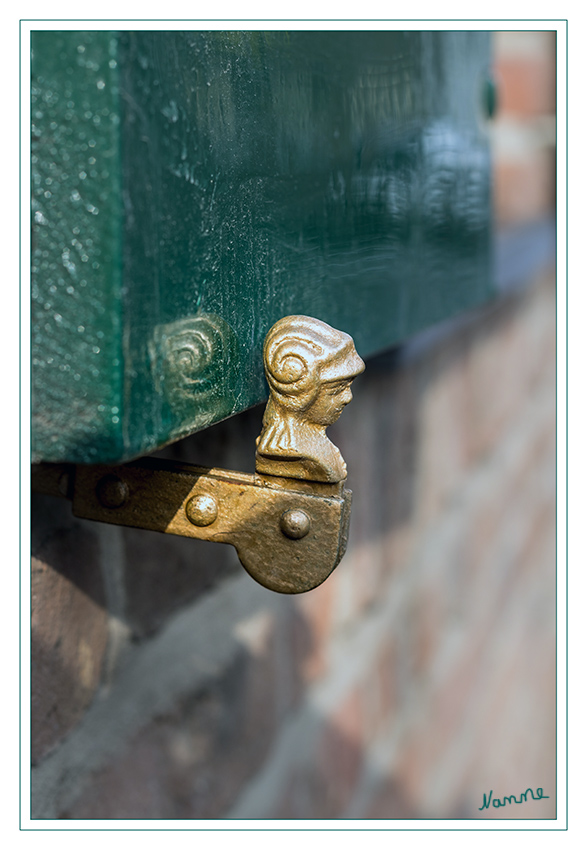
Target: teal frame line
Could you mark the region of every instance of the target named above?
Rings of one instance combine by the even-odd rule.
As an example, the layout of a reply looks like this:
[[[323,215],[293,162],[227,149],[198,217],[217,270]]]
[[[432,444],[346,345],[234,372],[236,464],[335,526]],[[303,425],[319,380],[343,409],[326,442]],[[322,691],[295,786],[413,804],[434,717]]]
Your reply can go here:
[[[566,667],[566,781],[566,818],[568,831],[568,787],[569,783],[568,766],[568,662],[568,215],[569,211],[568,202],[568,78],[568,19],[565,28],[566,62],[566,81],[565,99],[566,105],[566,148],[565,152],[566,218],[565,248],[566,254],[566,266],[565,270],[566,276],[565,285],[566,301],[565,305],[566,311],[566,320],[565,329],[566,333],[565,382],[565,397],[566,419],[565,423],[566,435],[565,449],[566,473],[565,485],[566,491],[566,513],[565,522],[566,544],[566,569],[565,573],[566,581],[566,653],[565,661]],[[557,512],[559,503],[555,503]]]
[[[19,703],[19,742],[18,746],[19,758],[18,774],[19,778],[18,798],[19,802],[19,830],[22,830],[22,701],[22,558],[22,478],[21,474],[22,462],[22,348],[23,342],[22,335],[22,70],[22,23],[19,22],[19,164],[19,298],[18,306],[19,320],[19,432],[18,436],[19,452],[19,590],[19,691],[18,699]],[[33,428],[29,417],[29,434]]]
[[[565,169],[566,196],[565,200],[566,214],[565,249],[566,260],[565,279],[565,413],[565,450],[566,472],[565,486],[566,502],[565,531],[566,536],[565,567],[566,586],[565,591],[566,614],[565,627],[565,658],[566,726],[565,730],[566,752],[565,774],[566,778],[566,826],[554,829],[534,827],[525,829],[503,827],[474,829],[413,827],[367,828],[356,827],[319,829],[305,828],[211,828],[201,827],[172,829],[146,827],[122,830],[114,827],[90,828],[76,827],[72,829],[23,828],[22,821],[22,642],[19,629],[19,832],[42,831],[58,832],[105,831],[225,832],[262,831],[345,832],[456,831],[480,832],[485,831],[532,832],[536,831],[561,832],[569,830],[568,815],[568,740],[569,736],[568,723],[568,210],[568,19],[519,19],[530,22],[564,23],[566,77],[565,82],[566,122]],[[22,24],[31,21],[70,21],[74,19],[34,19],[19,19],[19,346],[19,460],[22,465],[22,229]],[[304,21],[309,19],[224,19],[220,18],[202,19],[95,19],[91,21],[126,20],[176,22],[182,20],[198,22],[233,20],[241,22],[269,22]],[[556,580],[558,569],[555,555],[555,684],[558,671],[558,586]],[[308,22],[375,22],[388,23],[422,19],[352,19],[312,19]],[[22,480],[19,474],[19,562],[22,566]],[[555,499],[555,553],[558,552],[558,500]],[[19,581],[19,625],[22,630],[22,570]],[[555,753],[558,749],[558,703],[555,698]],[[555,766],[556,816],[545,821],[555,820],[558,815],[558,773]],[[556,221],[557,237],[555,243],[555,281],[558,276],[556,263],[558,255],[558,217]],[[555,407],[558,396],[558,372],[555,368]],[[555,322],[558,330],[558,302],[555,298]],[[555,446],[558,438],[558,415],[555,419]],[[555,450],[555,481],[557,481],[558,454]],[[425,21],[461,21],[465,19],[429,19]],[[420,820],[456,820],[452,818],[423,818]],[[556,146],[558,151],[558,118],[556,118]],[[475,818],[462,818],[464,822],[480,822]],[[558,53],[558,30],[554,56]],[[515,823],[534,818],[516,818]],[[145,819],[126,818],[121,820],[128,821]],[[482,20],[492,21],[503,20],[487,18]],[[29,434],[31,437],[31,423],[29,419]],[[559,357],[556,351],[555,362]]]

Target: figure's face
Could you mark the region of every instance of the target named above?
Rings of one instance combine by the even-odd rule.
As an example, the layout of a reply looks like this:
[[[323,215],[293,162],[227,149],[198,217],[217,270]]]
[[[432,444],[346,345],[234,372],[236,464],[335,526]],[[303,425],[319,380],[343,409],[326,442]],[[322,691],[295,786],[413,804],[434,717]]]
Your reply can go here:
[[[315,399],[304,413],[304,418],[313,423],[325,426],[333,424],[339,417],[343,409],[352,399],[351,385],[353,378],[348,378],[337,381],[325,382],[320,386]]]

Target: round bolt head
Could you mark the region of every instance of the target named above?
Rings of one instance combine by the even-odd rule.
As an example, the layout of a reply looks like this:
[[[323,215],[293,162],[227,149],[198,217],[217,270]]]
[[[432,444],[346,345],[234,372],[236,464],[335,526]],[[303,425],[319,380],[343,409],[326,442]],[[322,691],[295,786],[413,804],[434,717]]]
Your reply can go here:
[[[280,527],[283,534],[291,539],[301,539],[307,535],[311,526],[311,521],[307,514],[302,509],[290,509],[283,514],[280,520]]]
[[[98,482],[96,489],[96,493],[99,500],[103,507],[114,509],[123,506],[127,500],[129,495],[128,485],[116,475],[107,475]]]
[[[186,505],[186,516],[191,523],[199,527],[205,527],[210,525],[216,520],[218,512],[217,504],[214,498],[207,494],[193,496]]]

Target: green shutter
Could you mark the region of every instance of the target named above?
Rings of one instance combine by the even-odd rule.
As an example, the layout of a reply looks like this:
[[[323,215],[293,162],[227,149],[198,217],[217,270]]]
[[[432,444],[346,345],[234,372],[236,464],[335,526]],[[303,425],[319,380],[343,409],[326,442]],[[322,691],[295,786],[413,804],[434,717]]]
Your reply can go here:
[[[32,86],[33,208],[33,451],[35,461],[115,462],[137,457],[266,399],[261,352],[266,330],[285,314],[311,315],[351,334],[363,358],[400,342],[416,331],[490,297],[490,167],[484,103],[490,59],[490,34],[470,32],[38,32],[33,34]]]

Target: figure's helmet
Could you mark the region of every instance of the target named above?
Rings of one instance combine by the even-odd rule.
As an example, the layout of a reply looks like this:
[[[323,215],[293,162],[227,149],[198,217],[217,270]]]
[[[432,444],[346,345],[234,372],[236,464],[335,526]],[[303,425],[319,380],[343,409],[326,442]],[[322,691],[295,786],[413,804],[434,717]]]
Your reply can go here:
[[[273,325],[266,337],[264,347],[265,373],[276,402],[288,410],[301,412],[311,405],[324,383],[354,378],[364,370],[364,363],[357,353],[351,337],[321,321],[301,315],[284,317]]]

